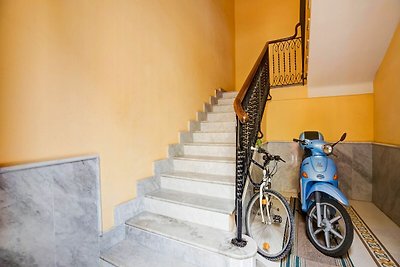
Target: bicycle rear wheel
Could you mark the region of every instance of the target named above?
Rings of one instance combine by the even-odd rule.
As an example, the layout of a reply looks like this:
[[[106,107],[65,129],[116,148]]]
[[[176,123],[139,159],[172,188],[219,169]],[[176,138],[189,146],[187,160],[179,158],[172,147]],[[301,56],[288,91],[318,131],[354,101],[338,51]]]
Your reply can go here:
[[[246,213],[245,222],[246,228],[248,235],[254,239],[257,244],[259,253],[268,259],[276,261],[281,259],[288,255],[292,246],[294,237],[294,219],[287,200],[279,193],[273,190],[267,190],[263,191],[263,200],[260,206],[260,197],[259,193],[253,196],[249,203]],[[264,221],[263,223],[261,212],[264,216]],[[267,215],[269,211],[270,216]]]

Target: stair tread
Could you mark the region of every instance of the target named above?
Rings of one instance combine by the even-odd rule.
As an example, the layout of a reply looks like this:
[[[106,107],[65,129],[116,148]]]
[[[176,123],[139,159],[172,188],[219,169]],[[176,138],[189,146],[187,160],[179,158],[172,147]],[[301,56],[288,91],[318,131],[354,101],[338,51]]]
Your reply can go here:
[[[207,114],[235,114],[235,112],[233,111],[211,111],[207,112]]]
[[[231,103],[227,103],[221,102],[223,103],[219,103],[212,105],[215,106],[232,106],[233,109],[233,104]]]
[[[159,252],[155,250],[152,250],[135,242],[132,240],[125,239],[108,250],[102,253],[100,257],[105,261],[111,264],[116,266],[131,267],[146,267],[150,266],[155,267],[195,267],[195,265],[182,261],[182,259],[173,258],[171,255],[166,255]]]
[[[215,130],[211,131],[203,131],[205,130],[194,131],[193,133],[197,134],[201,133],[199,134],[235,134],[235,129],[231,129],[229,130],[225,130],[213,131]]]
[[[198,181],[213,183],[223,184],[228,185],[234,185],[235,183],[235,177],[231,176],[219,175],[207,174],[188,172],[179,171],[175,171],[175,172],[164,173],[160,176],[169,177],[183,179]]]
[[[198,130],[199,131],[193,131],[193,133],[201,133],[214,134],[212,133],[221,134],[227,134],[225,133],[233,134],[231,133],[235,134],[235,131],[231,131],[233,132],[229,131],[230,132],[225,131],[212,131],[206,132]]]
[[[176,219],[169,217],[148,212],[145,211],[130,219],[126,223],[128,226],[138,228],[146,231],[164,236],[192,246],[204,249],[233,258],[240,259],[246,259],[254,256],[257,250],[255,242],[246,237],[245,239],[249,240],[248,245],[242,249],[231,244],[231,239],[235,236],[235,232],[230,232],[198,224]]]
[[[216,124],[220,123],[233,124],[237,123],[234,121],[212,121],[207,120],[199,122],[204,124],[211,123]]]
[[[222,162],[233,163],[235,162],[235,158],[231,157],[223,157],[205,156],[197,156],[185,155],[183,156],[177,156],[172,159],[176,159],[185,160],[201,161],[205,161]]]
[[[190,143],[185,143],[182,145],[189,146],[235,146],[235,143],[225,143],[217,142],[219,143],[203,142],[194,142]]]
[[[225,214],[232,214],[235,208],[235,204],[232,200],[221,198],[208,196],[197,194],[188,193],[166,189],[162,189],[148,193],[145,197],[169,202],[201,209],[218,212]]]

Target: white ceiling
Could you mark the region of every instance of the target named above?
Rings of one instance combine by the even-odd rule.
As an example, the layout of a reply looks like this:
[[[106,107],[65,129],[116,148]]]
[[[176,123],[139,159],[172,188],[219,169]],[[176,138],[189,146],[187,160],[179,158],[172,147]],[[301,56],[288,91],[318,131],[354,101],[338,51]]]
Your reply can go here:
[[[374,92],[372,85],[376,73],[388,47],[394,32],[400,20],[400,0],[313,0],[311,4],[311,14],[309,60],[308,85],[310,97],[336,95],[344,95]]]

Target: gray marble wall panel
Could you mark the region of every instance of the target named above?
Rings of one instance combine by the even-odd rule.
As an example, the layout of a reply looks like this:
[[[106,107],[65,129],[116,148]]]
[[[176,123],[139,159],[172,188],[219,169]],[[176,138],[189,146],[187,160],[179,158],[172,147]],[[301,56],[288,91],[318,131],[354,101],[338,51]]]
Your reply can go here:
[[[373,190],[372,199],[374,204],[378,207],[397,224],[400,226],[400,146],[390,146],[378,144],[373,144],[373,178],[372,182],[373,186]]]
[[[372,201],[372,143],[340,143],[335,148],[335,154],[338,156],[333,158],[337,164],[339,179],[339,186],[348,198],[357,200]]]
[[[24,165],[0,169],[0,266],[99,266],[99,231],[100,227],[99,190],[99,180],[98,161],[97,157],[86,157],[88,158],[70,159],[36,164]]]
[[[288,192],[294,193],[298,191],[299,185],[299,170],[302,156],[302,152],[299,148],[298,144],[293,142],[270,142],[264,146],[270,154],[276,155],[280,155],[282,159],[286,161],[285,163],[279,162],[278,165],[278,172],[274,175],[272,183],[272,188],[279,191]]]
[[[372,197],[372,143],[345,143],[337,144],[335,148],[335,153],[338,157],[332,156],[337,165],[339,177],[339,187],[348,198],[360,200],[371,201]],[[276,190],[284,192],[297,192],[299,187],[299,170],[303,152],[295,142],[270,142],[262,146],[272,154],[279,154],[287,163],[279,163],[278,170],[273,179],[272,186]],[[252,173],[254,177],[261,177],[262,173],[253,168]],[[257,159],[261,162],[260,158]]]

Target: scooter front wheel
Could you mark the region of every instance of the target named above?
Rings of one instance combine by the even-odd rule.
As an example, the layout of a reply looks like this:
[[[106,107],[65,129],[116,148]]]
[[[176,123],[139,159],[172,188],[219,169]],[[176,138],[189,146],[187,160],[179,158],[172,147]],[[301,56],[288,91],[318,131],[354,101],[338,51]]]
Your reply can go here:
[[[312,244],[320,251],[326,255],[333,257],[337,257],[341,256],[347,252],[351,245],[353,240],[353,227],[351,219],[344,207],[334,199],[326,198],[321,198],[321,216],[322,221],[320,226],[317,225],[317,210],[315,202],[310,207],[306,217],[306,232]]]

